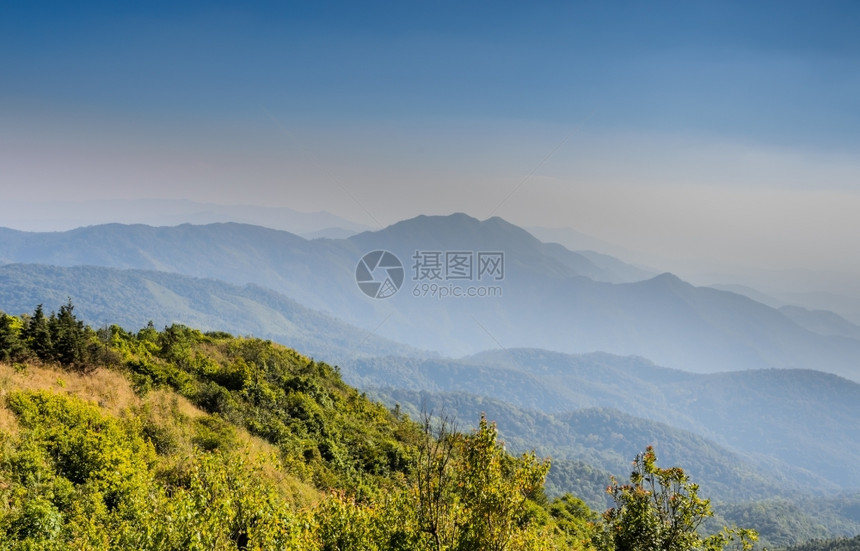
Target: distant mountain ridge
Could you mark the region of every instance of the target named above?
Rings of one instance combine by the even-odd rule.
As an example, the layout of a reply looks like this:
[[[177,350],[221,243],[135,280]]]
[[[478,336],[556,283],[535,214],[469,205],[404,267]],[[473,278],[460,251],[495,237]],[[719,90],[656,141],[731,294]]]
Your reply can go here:
[[[425,410],[449,415],[459,420],[472,420],[483,414],[497,423],[501,436],[511,451],[520,453],[535,449],[541,455],[552,457],[554,464],[569,461],[579,461],[619,477],[625,476],[629,467],[629,457],[649,445],[654,446],[662,463],[683,466],[692,478],[701,481],[712,499],[731,502],[787,496],[797,492],[812,492],[819,494],[836,491],[839,487],[836,483],[810,474],[793,465],[776,461],[764,466],[697,434],[665,424],[632,416],[612,408],[585,408],[553,415],[526,408],[520,408],[494,398],[459,392],[438,392],[374,389],[369,393],[389,404],[399,403],[406,412],[416,413]],[[550,472],[550,482],[589,499],[597,509],[610,505],[605,501],[605,484],[595,487],[570,487],[572,481],[560,482],[558,473]]]
[[[254,285],[237,286],[218,281],[161,272],[84,266],[64,267],[37,265],[13,264],[0,267],[0,310],[15,315],[32,312],[35,304],[43,304],[47,312],[57,308],[72,296],[76,313],[85,321],[97,327],[109,320],[131,331],[137,331],[152,320],[158,327],[177,323],[202,329],[223,331],[269,339],[302,349],[308,354],[335,364],[357,356],[400,354],[424,356],[428,353],[390,341],[326,315],[307,308],[276,292]]]
[[[360,233],[347,239],[307,240],[287,232],[239,224],[163,227],[109,225],[89,227],[61,233],[28,233],[0,230],[0,261],[72,265],[83,264],[164,271],[217,279],[239,285],[253,283],[277,291],[308,307],[399,342],[449,355],[471,354],[504,343],[504,347],[534,347],[573,353],[599,351],[648,357],[661,365],[697,372],[771,368],[816,368],[860,381],[860,338],[816,333],[779,311],[737,294],[689,285],[671,274],[630,282],[631,272],[618,261],[578,254],[558,245],[542,243],[524,230],[495,217],[481,222],[462,213],[448,216],[420,216],[377,231]],[[502,297],[441,300],[419,295],[427,281],[415,280],[415,251],[504,252],[504,277],[502,281],[465,281],[464,285],[497,285]],[[394,252],[404,265],[405,281],[399,292],[388,300],[374,300],[364,295],[355,283],[355,267],[362,255],[377,248]],[[457,281],[440,281],[446,285],[461,284]]]
[[[432,411],[465,421],[482,414],[497,422],[500,435],[509,450],[516,453],[537,447],[538,453],[553,458],[545,490],[551,495],[571,490],[597,510],[613,506],[607,499],[604,483],[612,473],[619,479],[628,475],[630,463],[626,456],[647,445],[653,445],[659,459],[664,465],[679,465],[694,479],[702,482],[703,496],[713,500],[717,525],[730,524],[753,526],[759,530],[760,544],[778,547],[815,537],[849,536],[860,531],[860,493],[849,491],[843,480],[827,481],[801,468],[793,460],[788,462],[736,452],[702,436],[661,423],[628,415],[611,408],[590,408],[554,415],[517,407],[490,397],[460,392],[441,392],[371,389],[369,395],[409,412]]]
[[[154,226],[174,226],[186,223],[203,224],[234,222],[258,225],[302,235],[339,229],[341,236],[367,230],[369,226],[350,221],[325,211],[313,212],[304,212],[288,208],[251,205],[228,205],[185,200],[155,199],[139,199],[129,200],[105,199],[73,201],[43,200],[39,201],[5,200],[0,204],[0,219],[7,226],[26,231],[65,231],[79,227],[115,223],[132,224],[144,224]]]
[[[797,306],[787,305],[779,308],[779,311],[800,325],[814,332],[824,335],[828,335],[841,336],[856,339],[860,339],[860,326],[849,321],[835,313],[829,311],[819,310],[811,310]]]
[[[345,379],[363,388],[397,389],[404,392],[463,393],[508,403],[515,407],[535,410],[558,417],[583,408],[611,408],[639,418],[645,418],[693,432],[767,463],[769,455],[795,468],[827,478],[831,483],[860,489],[860,466],[855,462],[860,453],[860,385],[831,374],[805,370],[761,370],[698,374],[660,367],[643,358],[614,356],[606,353],[571,355],[532,349],[492,350],[460,360],[438,359],[366,358],[353,361],[344,372]]]

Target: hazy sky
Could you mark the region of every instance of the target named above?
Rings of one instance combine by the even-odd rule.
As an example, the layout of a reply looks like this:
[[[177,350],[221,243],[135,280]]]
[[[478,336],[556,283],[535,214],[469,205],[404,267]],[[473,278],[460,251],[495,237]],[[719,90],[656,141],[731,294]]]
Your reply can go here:
[[[496,214],[518,224],[571,227],[630,248],[670,257],[701,257],[703,266],[809,267],[860,273],[860,4],[853,2],[512,2],[268,3],[56,2],[11,1],[0,8],[0,200],[177,198],[325,210],[373,227],[422,213],[466,212],[481,219]]]

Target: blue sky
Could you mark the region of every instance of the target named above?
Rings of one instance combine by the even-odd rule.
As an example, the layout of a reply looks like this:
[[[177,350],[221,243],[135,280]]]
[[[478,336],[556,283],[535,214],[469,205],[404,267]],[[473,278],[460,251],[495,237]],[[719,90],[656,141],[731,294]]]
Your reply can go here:
[[[721,134],[771,142],[831,147],[857,144],[860,133],[857,104],[860,6],[855,3],[761,2],[515,3],[482,3],[463,8],[459,3],[251,3],[242,7],[221,3],[82,3],[12,3],[0,21],[4,75],[3,100],[25,106],[138,117],[257,117],[260,104],[286,116],[311,121],[369,121],[450,117],[520,119],[578,124],[587,116],[594,126]]]
[[[0,119],[0,182],[14,199],[175,198],[285,206],[308,211],[324,209],[368,225],[385,224],[420,213],[467,212],[481,218],[496,213],[517,223],[572,227],[630,247],[674,257],[708,256],[713,262],[782,267],[821,263],[834,270],[860,270],[846,255],[859,236],[860,182],[860,5],[855,2],[765,2],[324,3],[12,2],[0,7]]]

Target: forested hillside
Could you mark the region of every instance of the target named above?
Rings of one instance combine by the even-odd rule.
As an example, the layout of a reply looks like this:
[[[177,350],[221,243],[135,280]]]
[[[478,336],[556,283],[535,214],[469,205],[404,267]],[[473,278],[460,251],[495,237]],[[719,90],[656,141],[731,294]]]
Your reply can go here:
[[[860,490],[860,433],[857,421],[860,416],[860,384],[829,374],[805,370],[757,370],[708,374],[696,374],[662,367],[642,358],[599,353],[572,355],[543,350],[506,348],[461,359],[363,358],[351,363],[343,374],[348,381],[362,388],[471,395],[488,402],[503,401],[516,407],[554,416],[585,408],[611,409],[695,433],[721,447],[740,451],[748,460],[776,476],[787,478],[787,489],[794,490],[797,483],[808,491],[837,487]],[[549,433],[538,423],[520,433],[541,442]]]
[[[342,381],[337,369],[271,342],[173,325],[160,330],[148,325],[134,334],[114,325],[96,331],[76,319],[71,302],[48,314],[40,306],[29,316],[0,315],[0,549],[580,549],[620,549],[644,530],[650,540],[666,549],[719,548],[753,539],[751,532],[730,530],[699,535],[694,529],[712,513],[682,470],[658,468],[650,450],[638,456],[630,485],[608,481],[616,507],[601,517],[571,495],[550,501],[542,488],[550,462],[528,453],[513,457],[497,440],[495,425],[482,418],[475,431],[457,432],[444,417],[414,419],[372,402]],[[660,489],[648,499],[643,483]]]
[[[817,540],[794,546],[787,548],[787,551],[856,551],[860,550],[860,535],[853,538],[843,538],[831,540]]]
[[[685,466],[687,471],[708,489],[708,496],[722,502],[740,502],[763,496],[785,496],[803,489],[788,477],[762,470],[748,460],[697,435],[664,424],[633,417],[612,409],[590,408],[554,415],[518,408],[502,401],[461,393],[438,393],[379,390],[370,393],[386,403],[398,403],[407,412],[418,412],[422,407],[445,412],[460,419],[475,419],[483,413],[497,422],[500,434],[511,451],[523,451],[534,448],[541,454],[553,457],[554,465],[549,477],[553,487],[566,491],[575,489],[580,496],[596,506],[605,504],[605,485],[590,485],[585,481],[564,479],[555,467],[564,461],[580,461],[602,472],[625,473],[629,465],[629,458],[648,445],[653,445],[664,460]],[[820,481],[824,486],[835,492],[836,487]]]

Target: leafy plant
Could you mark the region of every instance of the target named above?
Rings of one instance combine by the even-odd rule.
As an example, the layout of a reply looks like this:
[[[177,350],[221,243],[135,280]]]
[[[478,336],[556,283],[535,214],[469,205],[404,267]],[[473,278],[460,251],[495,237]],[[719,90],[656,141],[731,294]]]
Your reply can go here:
[[[629,484],[619,484],[614,478],[607,490],[615,502],[615,506],[604,513],[604,518],[609,535],[616,551],[685,551],[696,549],[711,551],[721,550],[736,542],[745,550],[751,549],[758,536],[754,530],[727,528],[721,532],[701,537],[699,530],[705,520],[713,516],[709,500],[699,497],[697,484],[691,482],[680,467],[659,468],[653,448],[649,446],[644,453],[639,454],[634,461]]]

